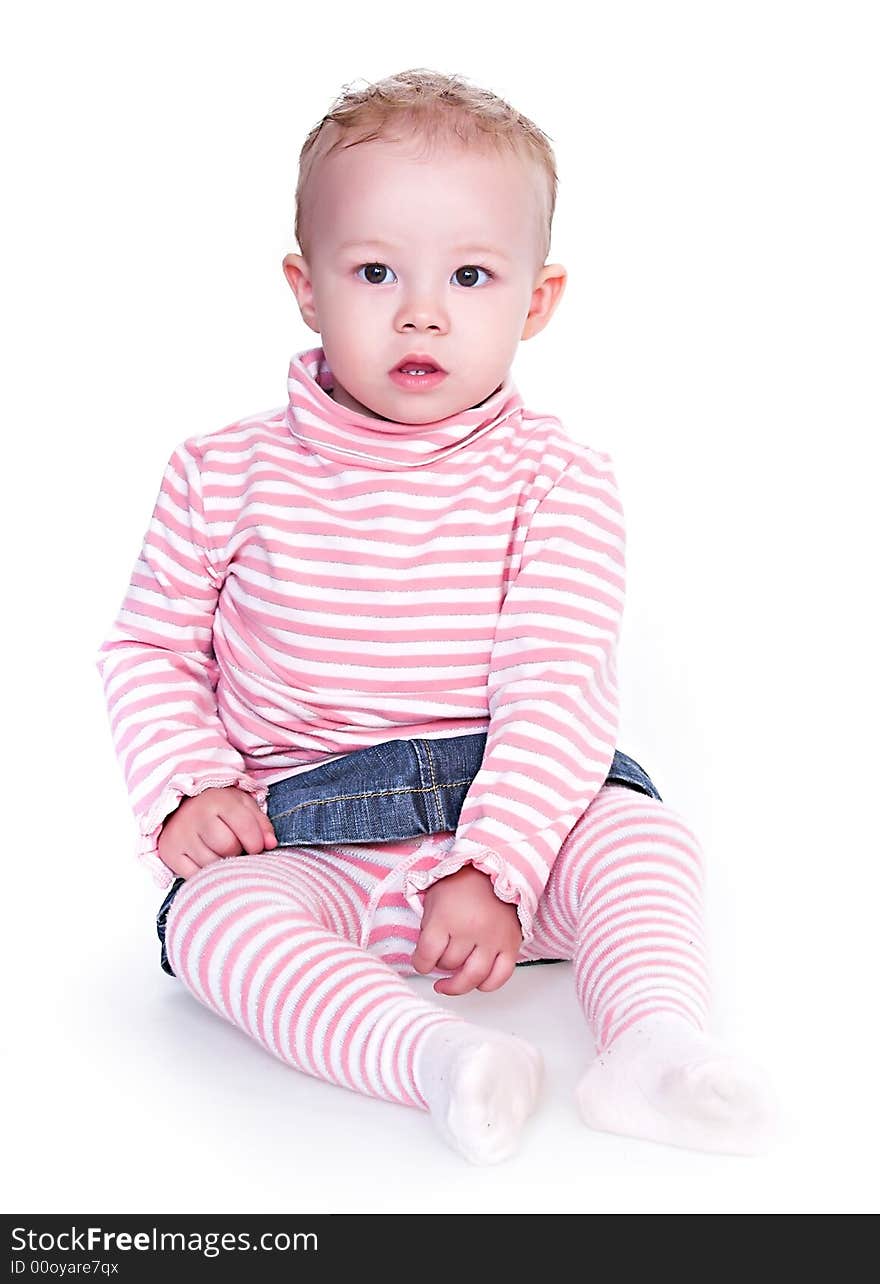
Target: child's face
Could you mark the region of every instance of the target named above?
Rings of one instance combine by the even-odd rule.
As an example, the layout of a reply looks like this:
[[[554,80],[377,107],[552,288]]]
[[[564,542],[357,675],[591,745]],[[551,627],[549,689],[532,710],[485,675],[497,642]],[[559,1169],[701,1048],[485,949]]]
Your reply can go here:
[[[540,176],[517,157],[454,149],[416,160],[417,145],[377,140],[336,151],[320,163],[311,193],[311,260],[292,253],[284,259],[284,271],[307,325],[318,333],[335,380],[334,399],[352,409],[380,418],[416,424],[438,420],[480,403],[498,387],[510,369],[518,343],[543,329],[559,301],[567,278],[564,267],[540,264],[544,231]],[[388,373],[409,353],[427,354],[448,373],[436,387],[410,390],[397,386]]]

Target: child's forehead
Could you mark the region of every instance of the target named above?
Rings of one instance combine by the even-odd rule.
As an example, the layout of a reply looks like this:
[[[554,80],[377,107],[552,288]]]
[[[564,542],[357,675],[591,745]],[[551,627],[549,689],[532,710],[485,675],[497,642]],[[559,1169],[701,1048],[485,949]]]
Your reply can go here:
[[[337,188],[348,185],[349,204],[398,199],[401,194],[426,192],[427,198],[433,200],[447,191],[460,192],[478,203],[483,199],[489,209],[499,190],[515,192],[541,187],[541,178],[532,164],[513,152],[500,153],[495,149],[448,145],[436,147],[427,153],[418,151],[412,143],[390,142],[380,138],[370,140],[330,153],[317,168],[318,181]]]
[[[523,236],[530,233],[540,201],[538,184],[521,164],[504,157],[487,158],[474,150],[455,153],[447,149],[433,157],[414,159],[410,153],[398,148],[370,150],[372,143],[354,148],[327,167],[315,199],[319,213],[315,228],[323,229],[323,238],[341,249],[368,247],[401,249],[419,244],[456,251],[520,252]]]

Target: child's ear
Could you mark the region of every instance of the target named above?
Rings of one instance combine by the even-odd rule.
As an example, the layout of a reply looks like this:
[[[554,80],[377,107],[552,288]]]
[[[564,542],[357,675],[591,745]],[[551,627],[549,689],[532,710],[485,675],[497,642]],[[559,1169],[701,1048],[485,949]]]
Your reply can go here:
[[[527,339],[543,330],[551,318],[562,297],[567,281],[567,270],[560,264],[548,264],[541,269],[536,279],[528,312],[521,338]]]
[[[306,324],[317,333],[321,331],[314,302],[313,291],[308,263],[302,255],[291,253],[283,259],[282,266],[285,277],[297,300],[300,312]]]

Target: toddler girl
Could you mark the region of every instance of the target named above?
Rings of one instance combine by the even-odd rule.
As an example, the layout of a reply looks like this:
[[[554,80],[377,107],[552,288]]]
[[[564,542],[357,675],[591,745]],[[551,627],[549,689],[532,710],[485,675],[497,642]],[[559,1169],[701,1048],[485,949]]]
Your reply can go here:
[[[624,520],[609,455],[570,436],[556,416],[526,409],[509,373],[518,344],[546,327],[564,292],[565,269],[546,262],[556,190],[554,158],[545,134],[505,102],[456,78],[416,69],[342,96],[308,136],[300,157],[296,233],[301,252],[283,260],[303,320],[322,340],[290,360],[287,405],[187,439],[173,451],[123,606],[98,656],[115,744],[139,825],[139,855],[162,888],[175,881],[161,914],[166,966],[196,997],[294,1068],[365,1094],[427,1110],[444,1139],[475,1164],[509,1157],[540,1093],[541,1056],[526,1040],[466,1021],[417,994],[405,978],[424,974],[444,996],[503,987],[518,962],[571,959],[579,1003],[598,1047],[576,1090],[587,1126],[699,1149],[749,1153],[765,1146],[773,1116],[772,1095],[759,1071],[726,1052],[706,1033],[709,992],[703,924],[704,859],[697,837],[615,745],[619,722],[616,659],[624,600]],[[481,757],[462,777],[456,748],[482,732]],[[393,821],[405,800],[419,800],[402,828]]]

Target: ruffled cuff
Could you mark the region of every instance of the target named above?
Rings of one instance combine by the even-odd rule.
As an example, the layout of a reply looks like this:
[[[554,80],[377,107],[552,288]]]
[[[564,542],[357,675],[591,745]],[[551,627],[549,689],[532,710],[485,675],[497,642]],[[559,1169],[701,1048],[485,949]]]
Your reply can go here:
[[[447,849],[448,853],[429,868],[414,868],[407,871],[404,882],[403,894],[411,908],[421,917],[425,891],[438,880],[456,872],[466,864],[471,864],[490,878],[495,895],[501,900],[515,905],[523,937],[523,945],[528,944],[534,934],[534,918],[536,907],[529,889],[513,880],[510,869],[494,850],[463,837]]]
[[[161,859],[158,853],[158,842],[165,820],[176,808],[184,797],[194,797],[208,789],[235,786],[252,796],[262,811],[267,814],[268,786],[260,786],[249,777],[237,772],[228,775],[202,778],[175,776],[175,783],[167,786],[145,816],[139,819],[140,834],[137,841],[135,853],[137,860],[147,869],[157,886],[164,889],[170,886],[176,876]]]

